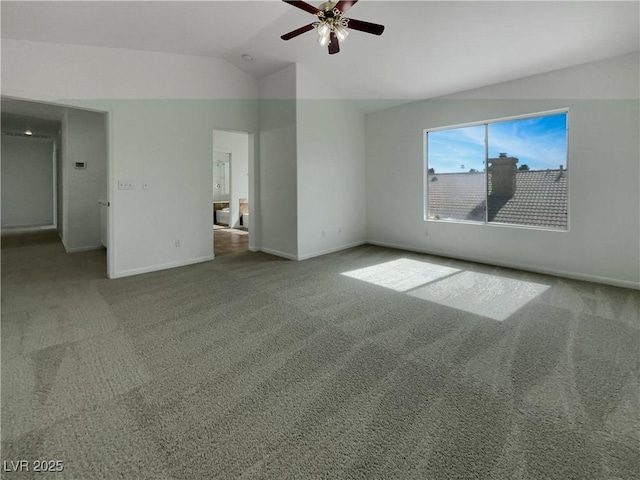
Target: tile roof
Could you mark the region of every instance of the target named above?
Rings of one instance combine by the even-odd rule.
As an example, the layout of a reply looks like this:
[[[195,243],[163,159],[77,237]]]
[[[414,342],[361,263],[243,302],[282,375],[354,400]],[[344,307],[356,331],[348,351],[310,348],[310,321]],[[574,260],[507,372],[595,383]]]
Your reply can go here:
[[[516,170],[516,191],[512,198],[491,196],[491,172],[488,176],[489,188],[489,200],[488,219],[493,222],[559,228],[567,228],[567,170]],[[485,202],[484,173],[444,173],[444,174],[428,174],[428,196],[429,218],[485,221]]]

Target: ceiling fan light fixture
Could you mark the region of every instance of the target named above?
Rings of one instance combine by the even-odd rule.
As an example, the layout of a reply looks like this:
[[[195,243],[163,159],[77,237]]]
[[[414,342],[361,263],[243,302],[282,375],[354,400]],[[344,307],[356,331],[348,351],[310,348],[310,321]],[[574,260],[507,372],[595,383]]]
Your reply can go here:
[[[349,32],[346,28],[342,26],[339,26],[335,28],[335,33],[339,41],[342,42],[346,39],[349,34]]]
[[[330,41],[330,37],[332,30],[332,26],[326,21],[322,21],[315,25],[318,35],[318,43],[323,47],[329,46]]]
[[[328,33],[327,35],[318,37],[318,43],[323,47],[327,47],[330,42],[330,36]]]
[[[331,28],[327,22],[322,22],[318,25],[317,30],[320,37],[326,37],[330,36]]]

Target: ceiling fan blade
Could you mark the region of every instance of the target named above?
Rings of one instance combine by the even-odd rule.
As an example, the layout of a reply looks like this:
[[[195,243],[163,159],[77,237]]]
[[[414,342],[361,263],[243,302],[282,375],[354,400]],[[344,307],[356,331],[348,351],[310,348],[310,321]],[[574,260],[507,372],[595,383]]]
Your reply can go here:
[[[346,1],[348,0],[340,0],[335,6],[334,8],[336,8],[343,13],[344,13],[352,7],[359,0]]]
[[[331,32],[330,37],[330,42],[328,46],[329,55],[330,54],[335,54],[339,53],[340,50],[338,38],[334,32]]]
[[[351,29],[357,30],[376,35],[381,35],[385,28],[383,25],[376,24],[359,20],[352,19],[348,19],[347,27]]]
[[[289,40],[302,34],[314,29],[314,25],[313,24],[309,24],[295,30],[281,36],[282,40]]]
[[[321,11],[317,8],[303,1],[283,0],[284,2],[303,10],[309,13],[314,14],[316,14]]]

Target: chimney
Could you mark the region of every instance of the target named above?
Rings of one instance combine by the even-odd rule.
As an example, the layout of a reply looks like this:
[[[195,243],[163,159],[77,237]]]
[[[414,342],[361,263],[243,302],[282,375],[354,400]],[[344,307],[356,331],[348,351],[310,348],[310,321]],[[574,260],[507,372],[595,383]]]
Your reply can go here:
[[[516,164],[519,160],[514,157],[508,157],[506,153],[500,153],[498,158],[492,158],[488,159],[490,166],[491,178],[492,196],[511,198],[515,194],[516,188]]]

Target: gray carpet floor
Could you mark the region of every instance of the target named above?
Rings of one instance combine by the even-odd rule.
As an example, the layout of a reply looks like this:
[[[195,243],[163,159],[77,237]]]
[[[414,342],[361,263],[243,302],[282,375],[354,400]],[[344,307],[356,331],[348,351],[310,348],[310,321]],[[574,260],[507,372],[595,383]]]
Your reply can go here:
[[[105,280],[105,252],[65,254],[59,242],[38,245],[12,246],[2,249],[2,458],[5,470],[18,460],[60,460],[65,470],[48,476],[33,472],[5,473],[6,478],[293,479],[338,478],[371,479],[638,479],[640,474],[640,292],[370,246],[360,247],[297,263],[260,253],[232,254],[207,263],[117,280]]]

